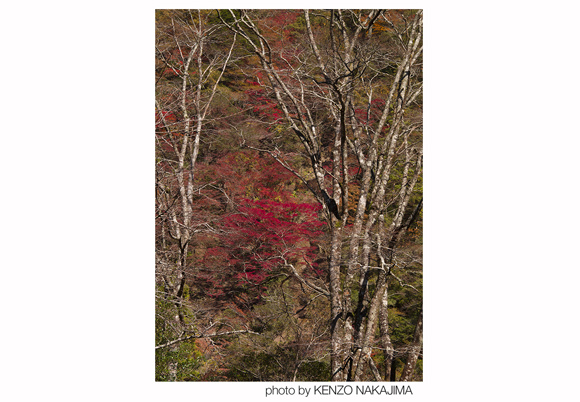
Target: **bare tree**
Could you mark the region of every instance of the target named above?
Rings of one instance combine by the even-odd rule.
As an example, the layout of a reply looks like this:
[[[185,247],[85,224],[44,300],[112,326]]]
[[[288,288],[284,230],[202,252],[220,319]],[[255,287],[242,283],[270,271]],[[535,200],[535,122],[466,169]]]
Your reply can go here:
[[[202,137],[209,136],[209,125],[216,117],[214,109],[215,101],[220,95],[219,85],[227,67],[231,64],[236,38],[208,10],[158,10],[155,52],[156,52],[156,175],[156,268],[157,298],[173,303],[175,310],[174,323],[168,323],[175,331],[175,338],[156,347],[165,348],[187,339],[215,335],[211,328],[197,329],[186,327],[187,310],[184,295],[188,270],[188,253],[197,234],[215,231],[211,215],[198,206],[205,190],[196,183],[197,163]]]
[[[408,286],[394,271],[405,268],[397,261],[397,249],[404,235],[417,219],[423,205],[418,184],[422,170],[422,19],[423,11],[348,10],[304,11],[305,26],[302,46],[295,46],[291,52],[272,46],[271,38],[276,28],[265,26],[254,12],[243,10],[220,11],[222,22],[248,43],[251,50],[259,58],[260,70],[268,79],[261,84],[266,86],[284,114],[278,126],[300,139],[310,170],[307,174],[280,152],[281,145],[274,141],[262,148],[299,178],[325,208],[330,237],[328,278],[329,284],[332,381],[383,379],[370,355],[374,349],[381,350],[389,361],[394,357],[388,331],[387,290],[392,280]],[[415,365],[413,357],[405,369],[405,379]],[[375,339],[377,328],[381,333],[380,339]]]

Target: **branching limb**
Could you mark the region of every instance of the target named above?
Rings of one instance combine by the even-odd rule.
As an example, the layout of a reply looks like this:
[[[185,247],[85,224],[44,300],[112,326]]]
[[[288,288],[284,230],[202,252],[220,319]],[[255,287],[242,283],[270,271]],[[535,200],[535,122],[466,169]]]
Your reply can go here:
[[[234,331],[231,331],[213,334],[196,334],[183,337],[168,342],[157,346],[154,348],[157,349],[164,348],[173,345],[190,339],[201,338],[212,338],[238,334],[248,334],[261,335],[261,334],[253,331],[245,330],[238,330]]]

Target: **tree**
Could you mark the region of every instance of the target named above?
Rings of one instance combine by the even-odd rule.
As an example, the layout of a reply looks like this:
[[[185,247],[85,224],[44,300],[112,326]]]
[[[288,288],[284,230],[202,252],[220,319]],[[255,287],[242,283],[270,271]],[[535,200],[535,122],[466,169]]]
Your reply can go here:
[[[264,11],[230,10],[220,12],[220,19],[231,31],[240,36],[259,61],[255,76],[281,112],[270,121],[276,132],[295,136],[300,141],[306,160],[298,163],[284,152],[283,135],[270,136],[258,149],[269,154],[304,183],[324,208],[330,237],[328,279],[330,292],[331,378],[335,381],[393,378],[381,376],[371,355],[375,348],[381,350],[389,368],[395,353],[389,336],[388,290],[391,283],[414,288],[420,299],[420,290],[404,281],[400,273],[410,269],[420,274],[416,262],[410,266],[401,263],[399,248],[406,233],[418,220],[422,206],[421,188],[422,156],[421,136],[422,130],[422,11],[348,10],[333,10],[314,13],[304,10],[302,36],[281,46],[274,46],[276,39],[288,34],[274,25]],[[408,378],[417,359],[422,327],[418,322],[415,346],[409,353],[409,368],[405,367],[404,378]],[[309,171],[302,169],[308,163]]]
[[[218,117],[223,117],[223,113],[217,105],[221,92],[219,85],[227,67],[232,61],[232,55],[237,35],[230,35],[223,25],[213,21],[212,12],[197,10],[157,10],[156,15],[156,142],[156,291],[157,328],[164,336],[158,337],[156,350],[158,359],[157,378],[179,379],[177,364],[183,356],[178,353],[168,360],[165,348],[181,348],[175,341],[184,342],[207,332],[204,328],[196,328],[195,315],[188,309],[186,280],[192,269],[187,265],[192,242],[198,234],[215,231],[212,225],[214,218],[206,207],[212,203],[213,193],[206,194],[203,188],[196,184],[197,164],[203,132],[209,138]],[[166,322],[171,312],[174,322]],[[165,378],[159,372],[170,372]]]

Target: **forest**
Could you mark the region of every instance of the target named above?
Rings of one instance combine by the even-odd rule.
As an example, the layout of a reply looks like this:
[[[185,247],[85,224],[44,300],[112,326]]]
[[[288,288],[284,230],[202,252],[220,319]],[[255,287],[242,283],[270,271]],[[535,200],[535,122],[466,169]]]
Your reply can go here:
[[[155,381],[423,381],[423,14],[422,10],[155,10]]]

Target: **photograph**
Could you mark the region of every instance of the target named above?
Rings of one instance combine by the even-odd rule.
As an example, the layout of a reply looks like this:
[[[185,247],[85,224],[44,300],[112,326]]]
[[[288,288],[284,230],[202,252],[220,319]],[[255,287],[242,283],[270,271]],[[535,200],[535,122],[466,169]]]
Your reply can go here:
[[[13,3],[6,5],[3,32],[3,199],[3,312],[2,401],[263,401],[404,399],[408,401],[575,401],[578,351],[565,343],[580,336],[574,309],[579,305],[577,250],[580,196],[574,184],[578,165],[577,94],[580,88],[576,65],[577,13],[564,1],[545,8],[519,1],[476,3],[443,1],[427,5],[416,2],[231,2],[157,2]]]
[[[423,382],[423,11],[419,9],[235,9],[155,9],[155,382],[213,381],[246,382]],[[403,393],[409,388],[400,385],[368,388],[368,392]]]

